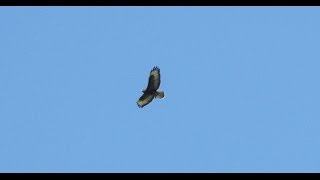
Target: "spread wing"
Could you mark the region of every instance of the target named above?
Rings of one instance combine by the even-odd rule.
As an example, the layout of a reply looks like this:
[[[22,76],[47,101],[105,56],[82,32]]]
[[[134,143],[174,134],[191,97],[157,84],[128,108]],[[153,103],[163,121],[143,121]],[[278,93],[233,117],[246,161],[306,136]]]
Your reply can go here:
[[[158,67],[154,67],[151,71],[150,74],[148,84],[146,91],[155,91],[159,88],[161,80],[160,82],[160,69]]]
[[[144,93],[139,99],[137,102],[137,105],[141,108],[150,103],[154,98],[154,96],[152,94]]]

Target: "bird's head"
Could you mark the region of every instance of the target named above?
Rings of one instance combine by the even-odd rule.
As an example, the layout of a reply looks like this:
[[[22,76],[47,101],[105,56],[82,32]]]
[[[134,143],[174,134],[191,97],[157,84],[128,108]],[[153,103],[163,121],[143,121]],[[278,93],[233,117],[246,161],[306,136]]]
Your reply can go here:
[[[142,89],[141,92],[145,93],[146,90]]]

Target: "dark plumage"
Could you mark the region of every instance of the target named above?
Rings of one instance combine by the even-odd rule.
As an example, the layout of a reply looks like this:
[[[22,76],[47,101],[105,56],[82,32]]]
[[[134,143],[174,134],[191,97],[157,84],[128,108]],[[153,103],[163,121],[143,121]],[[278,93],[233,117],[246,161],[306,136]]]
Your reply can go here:
[[[150,74],[147,88],[141,92],[145,93],[139,98],[138,102],[137,100],[137,105],[141,108],[150,103],[154,98],[158,98],[160,99],[164,97],[164,92],[162,91],[157,91],[158,87],[159,88],[161,80],[160,79],[160,70],[158,67],[154,67],[151,71]]]

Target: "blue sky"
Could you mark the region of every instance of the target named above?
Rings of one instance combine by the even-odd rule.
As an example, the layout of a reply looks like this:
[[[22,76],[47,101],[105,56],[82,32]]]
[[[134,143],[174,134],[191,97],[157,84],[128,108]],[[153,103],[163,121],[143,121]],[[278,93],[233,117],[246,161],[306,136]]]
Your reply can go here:
[[[320,110],[320,70],[320,7],[0,7],[0,14],[0,165],[0,172],[320,172]],[[160,100],[156,99],[142,109],[137,107],[136,101],[142,95],[141,90],[146,87],[149,74],[154,65],[161,68],[162,82],[160,89],[165,91],[166,98]]]

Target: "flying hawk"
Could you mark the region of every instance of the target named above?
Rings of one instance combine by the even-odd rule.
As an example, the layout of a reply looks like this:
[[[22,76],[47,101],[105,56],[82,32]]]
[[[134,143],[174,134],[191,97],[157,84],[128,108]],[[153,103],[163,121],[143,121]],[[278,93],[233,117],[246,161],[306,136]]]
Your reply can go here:
[[[151,71],[150,74],[147,88],[144,90],[141,91],[144,93],[139,99],[137,102],[138,107],[142,108],[143,107],[151,102],[154,98],[158,98],[160,99],[164,97],[164,92],[162,91],[157,91],[160,85],[160,70],[158,67],[154,67]]]

